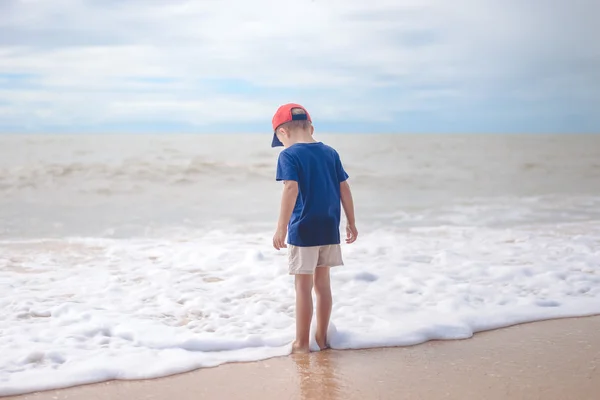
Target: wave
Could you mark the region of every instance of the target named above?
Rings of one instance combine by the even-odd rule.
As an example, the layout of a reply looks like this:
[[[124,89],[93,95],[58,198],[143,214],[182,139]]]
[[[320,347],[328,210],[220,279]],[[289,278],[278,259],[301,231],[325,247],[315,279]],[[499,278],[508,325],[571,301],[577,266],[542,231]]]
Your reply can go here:
[[[152,378],[230,362],[256,360],[289,354],[294,334],[294,290],[285,265],[285,255],[269,248],[270,233],[240,234],[228,231],[213,231],[181,237],[118,239],[84,238],[0,242],[0,292],[0,329],[4,333],[0,346],[0,396],[107,380]],[[546,319],[600,314],[600,221],[560,225],[509,229],[449,226],[404,229],[384,228],[365,234],[354,245],[343,245],[345,266],[331,270],[335,299],[329,334],[330,345],[334,350],[413,345],[430,340],[465,339],[480,331]]]
[[[137,182],[177,183],[193,182],[195,178],[208,176],[219,177],[224,175],[234,177],[273,177],[275,173],[275,165],[266,162],[244,163],[238,163],[211,161],[196,157],[186,160],[162,162],[158,161],[128,160],[115,164],[103,163],[40,163],[0,168],[0,189],[34,187],[54,183],[69,182],[73,180],[95,180],[104,181],[129,180]]]

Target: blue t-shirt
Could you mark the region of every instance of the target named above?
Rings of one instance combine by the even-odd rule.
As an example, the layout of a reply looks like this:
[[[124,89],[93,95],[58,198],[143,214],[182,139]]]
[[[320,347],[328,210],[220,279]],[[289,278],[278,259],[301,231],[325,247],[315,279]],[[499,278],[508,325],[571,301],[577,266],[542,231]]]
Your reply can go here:
[[[276,181],[289,180],[298,181],[299,193],[288,227],[288,244],[299,246],[320,246],[340,243],[340,234],[339,230],[341,210],[340,183],[349,178],[343,167],[339,155],[333,148],[320,142],[314,143],[297,143],[282,151],[278,159],[276,177]]]

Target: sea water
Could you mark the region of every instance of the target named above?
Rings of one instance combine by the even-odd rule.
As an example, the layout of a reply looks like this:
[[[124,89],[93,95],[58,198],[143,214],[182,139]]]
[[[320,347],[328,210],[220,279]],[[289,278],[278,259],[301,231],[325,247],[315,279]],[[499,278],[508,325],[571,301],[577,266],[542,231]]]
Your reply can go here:
[[[257,360],[289,354],[295,331],[293,278],[287,274],[286,253],[272,248],[271,239],[278,214],[281,186],[274,178],[278,149],[270,149],[270,135],[72,135],[0,135],[0,396],[114,379],[152,378],[230,362]],[[355,199],[359,239],[352,245],[343,244],[344,266],[332,269],[333,307],[329,338],[332,349],[345,349],[411,345],[434,339],[465,339],[477,332],[529,321],[600,313],[600,136],[436,135],[320,135],[316,138],[336,147],[348,172]]]

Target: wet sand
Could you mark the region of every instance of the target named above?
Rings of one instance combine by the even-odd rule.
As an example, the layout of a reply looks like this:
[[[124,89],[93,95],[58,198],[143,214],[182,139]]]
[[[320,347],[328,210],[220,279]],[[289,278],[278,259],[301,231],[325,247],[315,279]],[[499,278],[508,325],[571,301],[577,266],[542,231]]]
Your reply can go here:
[[[476,334],[473,338],[459,341],[435,341],[412,347],[348,351],[328,351],[306,355],[277,358],[253,363],[229,364],[159,379],[140,381],[116,381],[4,398],[14,400],[52,400],[75,399],[95,400],[140,399],[196,400],[201,399],[317,399],[321,400],[338,399],[498,399],[591,400],[600,398],[600,316],[596,317],[554,320],[520,325],[504,329]]]

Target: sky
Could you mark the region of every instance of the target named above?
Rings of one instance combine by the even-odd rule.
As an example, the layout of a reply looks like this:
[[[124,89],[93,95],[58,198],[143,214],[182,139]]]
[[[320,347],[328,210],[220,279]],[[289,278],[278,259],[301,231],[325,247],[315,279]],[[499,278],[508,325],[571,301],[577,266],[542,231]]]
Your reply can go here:
[[[0,0],[0,133],[91,133],[271,132],[271,119],[279,104],[298,102],[310,111],[316,131],[374,133],[600,133],[600,23],[600,2],[591,0],[195,0]]]

